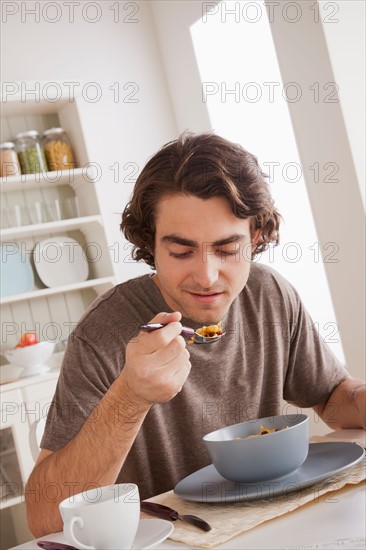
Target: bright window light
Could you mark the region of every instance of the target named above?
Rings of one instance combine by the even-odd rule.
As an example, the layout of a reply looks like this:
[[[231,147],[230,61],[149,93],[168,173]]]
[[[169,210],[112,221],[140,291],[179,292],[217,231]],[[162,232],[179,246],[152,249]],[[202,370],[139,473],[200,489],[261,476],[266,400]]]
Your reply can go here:
[[[207,105],[212,127],[216,133],[232,141],[239,143],[256,156],[264,172],[268,174],[271,191],[282,217],[280,245],[261,255],[259,261],[276,269],[296,287],[314,321],[314,327],[339,359],[344,363],[344,356],[323,262],[336,260],[337,243],[324,243],[323,250],[318,240],[287,105],[288,99],[301,101],[301,88],[295,83],[282,83],[269,23],[263,1],[251,2],[226,1],[221,4],[212,3],[211,10],[190,28],[202,83],[202,99]],[[318,177],[319,166],[313,163],[314,178]]]

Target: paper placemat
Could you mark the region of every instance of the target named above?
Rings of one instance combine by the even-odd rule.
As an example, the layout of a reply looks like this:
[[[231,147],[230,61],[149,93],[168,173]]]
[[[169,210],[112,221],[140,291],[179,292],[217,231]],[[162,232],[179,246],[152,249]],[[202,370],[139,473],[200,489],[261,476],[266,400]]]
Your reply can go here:
[[[212,531],[204,532],[190,525],[180,521],[174,522],[175,528],[169,538],[175,541],[184,543],[189,546],[208,548],[221,544],[242,533],[251,529],[262,523],[288,513],[312,501],[319,501],[320,497],[326,493],[336,491],[348,484],[357,484],[366,479],[366,457],[360,463],[349,469],[312,486],[280,496],[252,501],[225,503],[202,503],[187,501],[175,495],[173,490],[149,499],[177,510],[182,514],[191,514],[199,516],[211,525]],[[330,440],[326,438],[321,439],[325,442]]]

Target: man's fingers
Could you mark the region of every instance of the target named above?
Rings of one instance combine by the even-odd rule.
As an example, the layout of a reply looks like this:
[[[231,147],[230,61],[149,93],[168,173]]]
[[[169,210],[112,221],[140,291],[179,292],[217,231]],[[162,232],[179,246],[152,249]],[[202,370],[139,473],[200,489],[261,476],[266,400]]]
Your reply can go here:
[[[189,359],[190,355],[183,337],[181,336],[182,326],[180,322],[182,316],[180,312],[165,313],[161,312],[148,322],[152,324],[160,323],[164,326],[149,333],[141,331],[138,336],[129,343],[126,350],[126,362],[122,374],[128,381],[130,387],[134,388],[135,393],[149,403],[159,403],[168,401],[181,390],[190,371],[191,365]]]
[[[182,316],[180,312],[176,311],[177,312],[169,312],[171,313],[162,312],[158,313],[153,319],[148,322],[150,323],[156,323],[167,324],[171,322],[180,321]]]
[[[148,324],[160,324],[167,325],[162,328],[149,332],[140,332],[138,339],[135,343],[140,345],[140,350],[144,353],[153,353],[158,350],[166,347],[175,338],[181,333],[182,326],[179,320],[182,315],[178,312],[174,312],[169,314],[160,313],[151,320]]]
[[[179,356],[182,355],[188,359],[190,355],[186,347],[186,342],[182,336],[177,336],[166,346],[157,350],[151,354],[151,359],[156,366],[163,367],[173,361]]]

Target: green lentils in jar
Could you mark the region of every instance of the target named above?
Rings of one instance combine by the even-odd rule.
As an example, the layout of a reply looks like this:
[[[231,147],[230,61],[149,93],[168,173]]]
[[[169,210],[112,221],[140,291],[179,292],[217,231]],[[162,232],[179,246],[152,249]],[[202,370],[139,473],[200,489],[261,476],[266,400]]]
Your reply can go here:
[[[28,131],[17,135],[16,138],[16,145],[18,153],[18,156],[21,167],[22,174],[27,174],[43,172],[48,170],[47,162],[39,133],[35,131]]]

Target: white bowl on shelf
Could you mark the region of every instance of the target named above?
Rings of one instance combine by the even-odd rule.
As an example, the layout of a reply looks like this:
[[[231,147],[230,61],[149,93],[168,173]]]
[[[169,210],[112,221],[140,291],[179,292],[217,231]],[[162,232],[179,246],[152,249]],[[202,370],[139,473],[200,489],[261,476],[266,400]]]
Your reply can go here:
[[[36,344],[23,347],[19,347],[2,352],[11,365],[23,368],[22,377],[43,373],[49,371],[50,367],[45,364],[53,354],[55,346],[55,343],[43,341]]]

